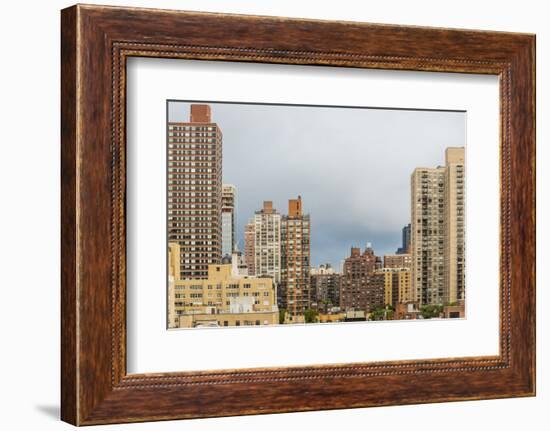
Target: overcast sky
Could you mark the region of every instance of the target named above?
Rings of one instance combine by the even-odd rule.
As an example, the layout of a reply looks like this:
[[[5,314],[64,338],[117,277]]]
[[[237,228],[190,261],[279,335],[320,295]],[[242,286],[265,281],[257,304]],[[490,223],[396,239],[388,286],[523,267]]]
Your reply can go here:
[[[364,247],[369,241],[378,255],[393,253],[401,244],[401,228],[410,222],[410,176],[415,167],[433,167],[444,164],[444,150],[450,146],[465,146],[466,113],[460,112],[394,110],[353,108],[210,103],[212,118],[221,128],[223,135],[223,182],[234,184],[237,189],[237,236],[239,249],[244,250],[243,230],[246,223],[261,206],[264,200],[272,200],[276,209],[283,214],[287,213],[289,199],[302,195],[303,210],[311,215],[311,261],[313,266],[328,262],[338,269],[352,246]],[[169,121],[189,121],[189,102],[169,102]]]

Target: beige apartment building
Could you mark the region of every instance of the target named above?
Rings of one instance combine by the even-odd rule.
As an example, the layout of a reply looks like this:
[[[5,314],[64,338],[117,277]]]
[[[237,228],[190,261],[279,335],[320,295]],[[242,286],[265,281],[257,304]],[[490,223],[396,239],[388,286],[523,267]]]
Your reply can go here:
[[[168,215],[167,226],[168,241],[177,243],[180,247],[179,276],[183,279],[207,278],[210,264],[219,263],[221,259],[222,235],[221,209],[222,201],[222,133],[217,124],[212,121],[210,105],[192,104],[190,108],[190,122],[168,122]]]
[[[248,263],[249,270],[249,274],[264,277],[272,277],[276,284],[280,281],[281,265],[281,216],[273,206],[272,201],[264,201],[262,209],[255,212],[254,216],[249,222],[245,229],[245,258],[250,261],[252,252],[254,257],[252,262]]]
[[[279,314],[276,302],[276,289],[271,278],[260,278],[236,275],[231,264],[223,265],[212,264],[208,268],[208,275],[206,279],[182,279],[177,276],[177,272],[170,274],[168,294],[169,328],[213,327],[224,326],[250,326],[279,324]],[[174,271],[177,267],[178,250],[179,246],[172,242],[169,246],[169,270]]]
[[[167,307],[168,311],[167,316],[167,322],[168,328],[173,328],[177,327],[177,315],[175,309],[175,281],[181,279],[180,274],[180,247],[177,243],[169,242],[168,245],[168,278]]]
[[[222,257],[231,257],[236,248],[236,213],[237,191],[235,185],[231,184],[222,184],[222,202],[221,211],[222,233]]]
[[[411,272],[410,268],[384,268],[374,271],[378,274],[382,274],[384,278],[384,305],[392,305],[395,309],[399,303],[405,303],[413,301],[415,296],[411,284]]]
[[[446,148],[446,222],[447,237],[445,253],[445,259],[448,263],[445,273],[445,279],[448,291],[448,300],[445,302],[454,303],[465,300],[465,157],[464,148]]]
[[[465,234],[464,225],[465,181],[464,148],[446,148],[445,157],[445,165],[434,168],[416,168],[411,176],[411,241],[412,263],[412,282],[416,299],[420,304],[442,304],[464,299],[465,274],[464,269],[464,252]]]

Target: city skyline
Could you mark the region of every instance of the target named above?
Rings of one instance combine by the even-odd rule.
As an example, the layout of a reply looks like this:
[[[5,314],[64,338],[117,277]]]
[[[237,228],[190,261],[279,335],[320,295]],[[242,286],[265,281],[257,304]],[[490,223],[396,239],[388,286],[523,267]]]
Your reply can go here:
[[[224,141],[222,129],[215,119],[210,104],[190,104],[189,121],[167,121],[167,235],[168,244],[167,280],[168,306],[167,323],[170,328],[183,327],[254,326],[277,324],[406,319],[459,318],[465,315],[465,146],[445,147],[445,165],[416,167],[410,176],[410,222],[401,228],[401,242],[392,254],[377,255],[370,241],[364,249],[352,245],[348,256],[344,258],[340,273],[332,270],[330,262],[316,268],[312,256],[312,231],[311,214],[305,211],[301,195],[289,199],[286,213],[279,212],[270,201],[263,200],[262,210],[256,210],[245,226],[244,252],[237,250],[235,223],[238,205],[238,186],[224,182],[223,165]],[[367,203],[372,208],[383,207],[390,199],[379,202],[367,197],[388,184],[371,181],[364,176],[345,184],[345,192],[357,184],[363,195],[359,203]],[[277,166],[276,178],[288,181],[285,161],[295,161],[297,153],[291,150],[278,158],[269,159],[266,165],[251,157],[241,171],[248,172],[250,166]],[[330,214],[350,215],[350,209],[338,206],[340,193],[329,197],[324,189],[323,201],[332,205]],[[341,130],[362,137],[359,124],[337,120]],[[347,141],[341,132],[338,141],[331,142],[330,149],[340,156],[358,158],[333,143]],[[265,192],[260,183],[246,173],[245,177],[259,195]],[[312,157],[304,157],[301,172],[311,172]],[[331,159],[333,175],[339,174],[337,160]],[[397,172],[388,178],[401,178]],[[257,151],[258,144],[248,150]]]
[[[415,168],[422,166],[430,167],[444,164],[444,148],[452,146],[464,146],[465,132],[465,117],[463,112],[443,111],[388,110],[355,108],[230,104],[209,102],[215,121],[223,131],[223,183],[235,185],[237,190],[236,239],[238,249],[244,252],[244,227],[257,210],[261,209],[264,200],[270,200],[277,211],[284,214],[289,197],[301,195],[304,200],[304,213],[311,214],[312,235],[311,240],[311,266],[315,267],[328,262],[337,270],[352,246],[363,248],[370,242],[380,255],[395,253],[402,243],[402,230],[410,221],[410,175]],[[170,101],[168,121],[188,121],[190,102]],[[269,164],[268,160],[277,160],[277,164]],[[243,161],[248,163],[243,170]]]

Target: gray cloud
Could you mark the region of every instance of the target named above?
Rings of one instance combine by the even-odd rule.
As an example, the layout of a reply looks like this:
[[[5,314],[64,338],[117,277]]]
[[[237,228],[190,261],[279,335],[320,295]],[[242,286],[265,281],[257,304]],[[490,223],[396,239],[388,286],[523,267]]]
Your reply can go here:
[[[311,214],[312,228],[311,248],[313,265],[329,262],[336,266],[349,254],[349,248],[354,245],[364,247],[367,242],[371,242],[377,254],[393,253],[401,243],[401,228],[410,221],[410,176],[415,167],[433,167],[444,163],[444,149],[450,146],[463,146],[465,141],[466,114],[461,112],[428,111],[234,104],[210,103],[213,119],[223,132],[223,182],[236,184],[238,195],[237,217],[239,246],[243,248],[243,226],[256,210],[260,209],[263,200],[272,200],[279,212],[286,213],[288,199],[301,195],[305,212]],[[186,102],[169,102],[169,121],[188,121],[190,104]]]

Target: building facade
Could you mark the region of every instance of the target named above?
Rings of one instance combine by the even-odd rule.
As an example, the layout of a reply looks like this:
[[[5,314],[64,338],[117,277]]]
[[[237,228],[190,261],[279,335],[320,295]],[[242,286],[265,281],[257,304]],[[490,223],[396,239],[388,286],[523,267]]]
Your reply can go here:
[[[245,225],[244,232],[244,260],[247,266],[249,276],[250,275],[256,275],[255,266],[255,222],[250,222]]]
[[[169,317],[169,328],[183,328],[213,326],[240,326],[278,324],[279,320],[279,315],[276,303],[276,289],[271,278],[261,278],[242,276],[235,273],[231,263],[226,265],[209,265],[208,279],[181,279],[176,276],[172,279],[173,284],[168,306],[172,313]],[[177,267],[177,244],[171,243],[169,247],[170,267]]]
[[[310,274],[311,284],[310,294],[311,298],[311,305],[321,313],[327,313],[334,307],[339,307],[340,299],[340,288],[341,274],[337,273],[330,264],[319,265],[319,268],[311,268]]]
[[[221,209],[222,231],[222,256],[231,256],[236,249],[236,206],[237,198],[236,193],[237,193],[235,185],[230,184],[222,184],[222,204]]]
[[[465,304],[464,300],[460,300],[455,303],[456,304],[444,306],[443,308],[442,315],[443,313],[443,318],[465,318]]]
[[[417,319],[421,317],[421,313],[417,302],[408,302],[406,303],[398,303],[395,309],[394,314],[394,320],[413,320]]]
[[[411,282],[411,272],[410,268],[394,267],[396,268],[388,267],[375,271],[380,274],[383,274],[384,280],[384,305],[390,305],[395,309],[399,303],[407,303],[413,301],[415,296],[413,293]]]
[[[412,256],[409,254],[394,254],[392,255],[384,255],[384,261],[383,268],[411,268],[412,264]]]
[[[180,246],[176,243],[168,243],[168,276],[167,285],[168,289],[167,310],[168,308],[167,317],[167,324],[168,328],[173,328],[177,326],[177,317],[175,309],[175,281],[180,279]]]
[[[219,263],[221,259],[222,233],[221,224],[222,160],[222,132],[216,123],[212,122],[210,105],[192,104],[190,110],[190,122],[168,122],[168,216],[167,225],[169,242],[177,243],[180,247],[179,276],[183,279],[198,279],[208,277],[208,265]]]
[[[232,269],[233,274],[236,274],[240,276],[250,276],[247,263],[245,257],[242,252],[238,251],[234,251],[232,255],[231,261]]]
[[[464,194],[465,189],[464,164],[464,148],[448,148],[445,153],[446,165],[435,168],[416,168],[411,177],[411,239],[413,286],[419,304],[442,304],[464,299]]]
[[[343,311],[363,310],[368,313],[379,307],[385,306],[385,279],[384,274],[375,272],[377,268],[377,259],[372,248],[368,246],[362,254],[358,247],[352,247],[350,256],[344,261],[340,287],[340,306]]]
[[[447,148],[445,153],[446,163],[446,186],[445,190],[446,198],[446,238],[445,259],[448,263],[446,267],[445,276],[445,280],[448,291],[446,293],[448,297],[445,302],[452,303],[456,303],[465,299],[465,157],[464,148]]]
[[[413,283],[419,303],[424,304],[441,303],[444,298],[445,270],[445,173],[444,167],[436,168],[416,168],[411,179],[411,210],[413,270]]]
[[[252,265],[249,264],[249,274],[264,277],[272,277],[276,284],[280,281],[281,269],[281,215],[274,209],[271,201],[265,201],[261,210],[257,211],[246,227],[245,232],[245,254],[247,261],[252,257],[250,255],[252,252],[254,257]]]
[[[283,216],[281,223],[281,262],[280,303],[281,307],[285,308],[292,319],[303,314],[310,306],[310,241],[311,235],[309,214],[304,214],[302,210],[302,200],[299,195],[297,199],[290,199],[288,205],[288,215]]]

